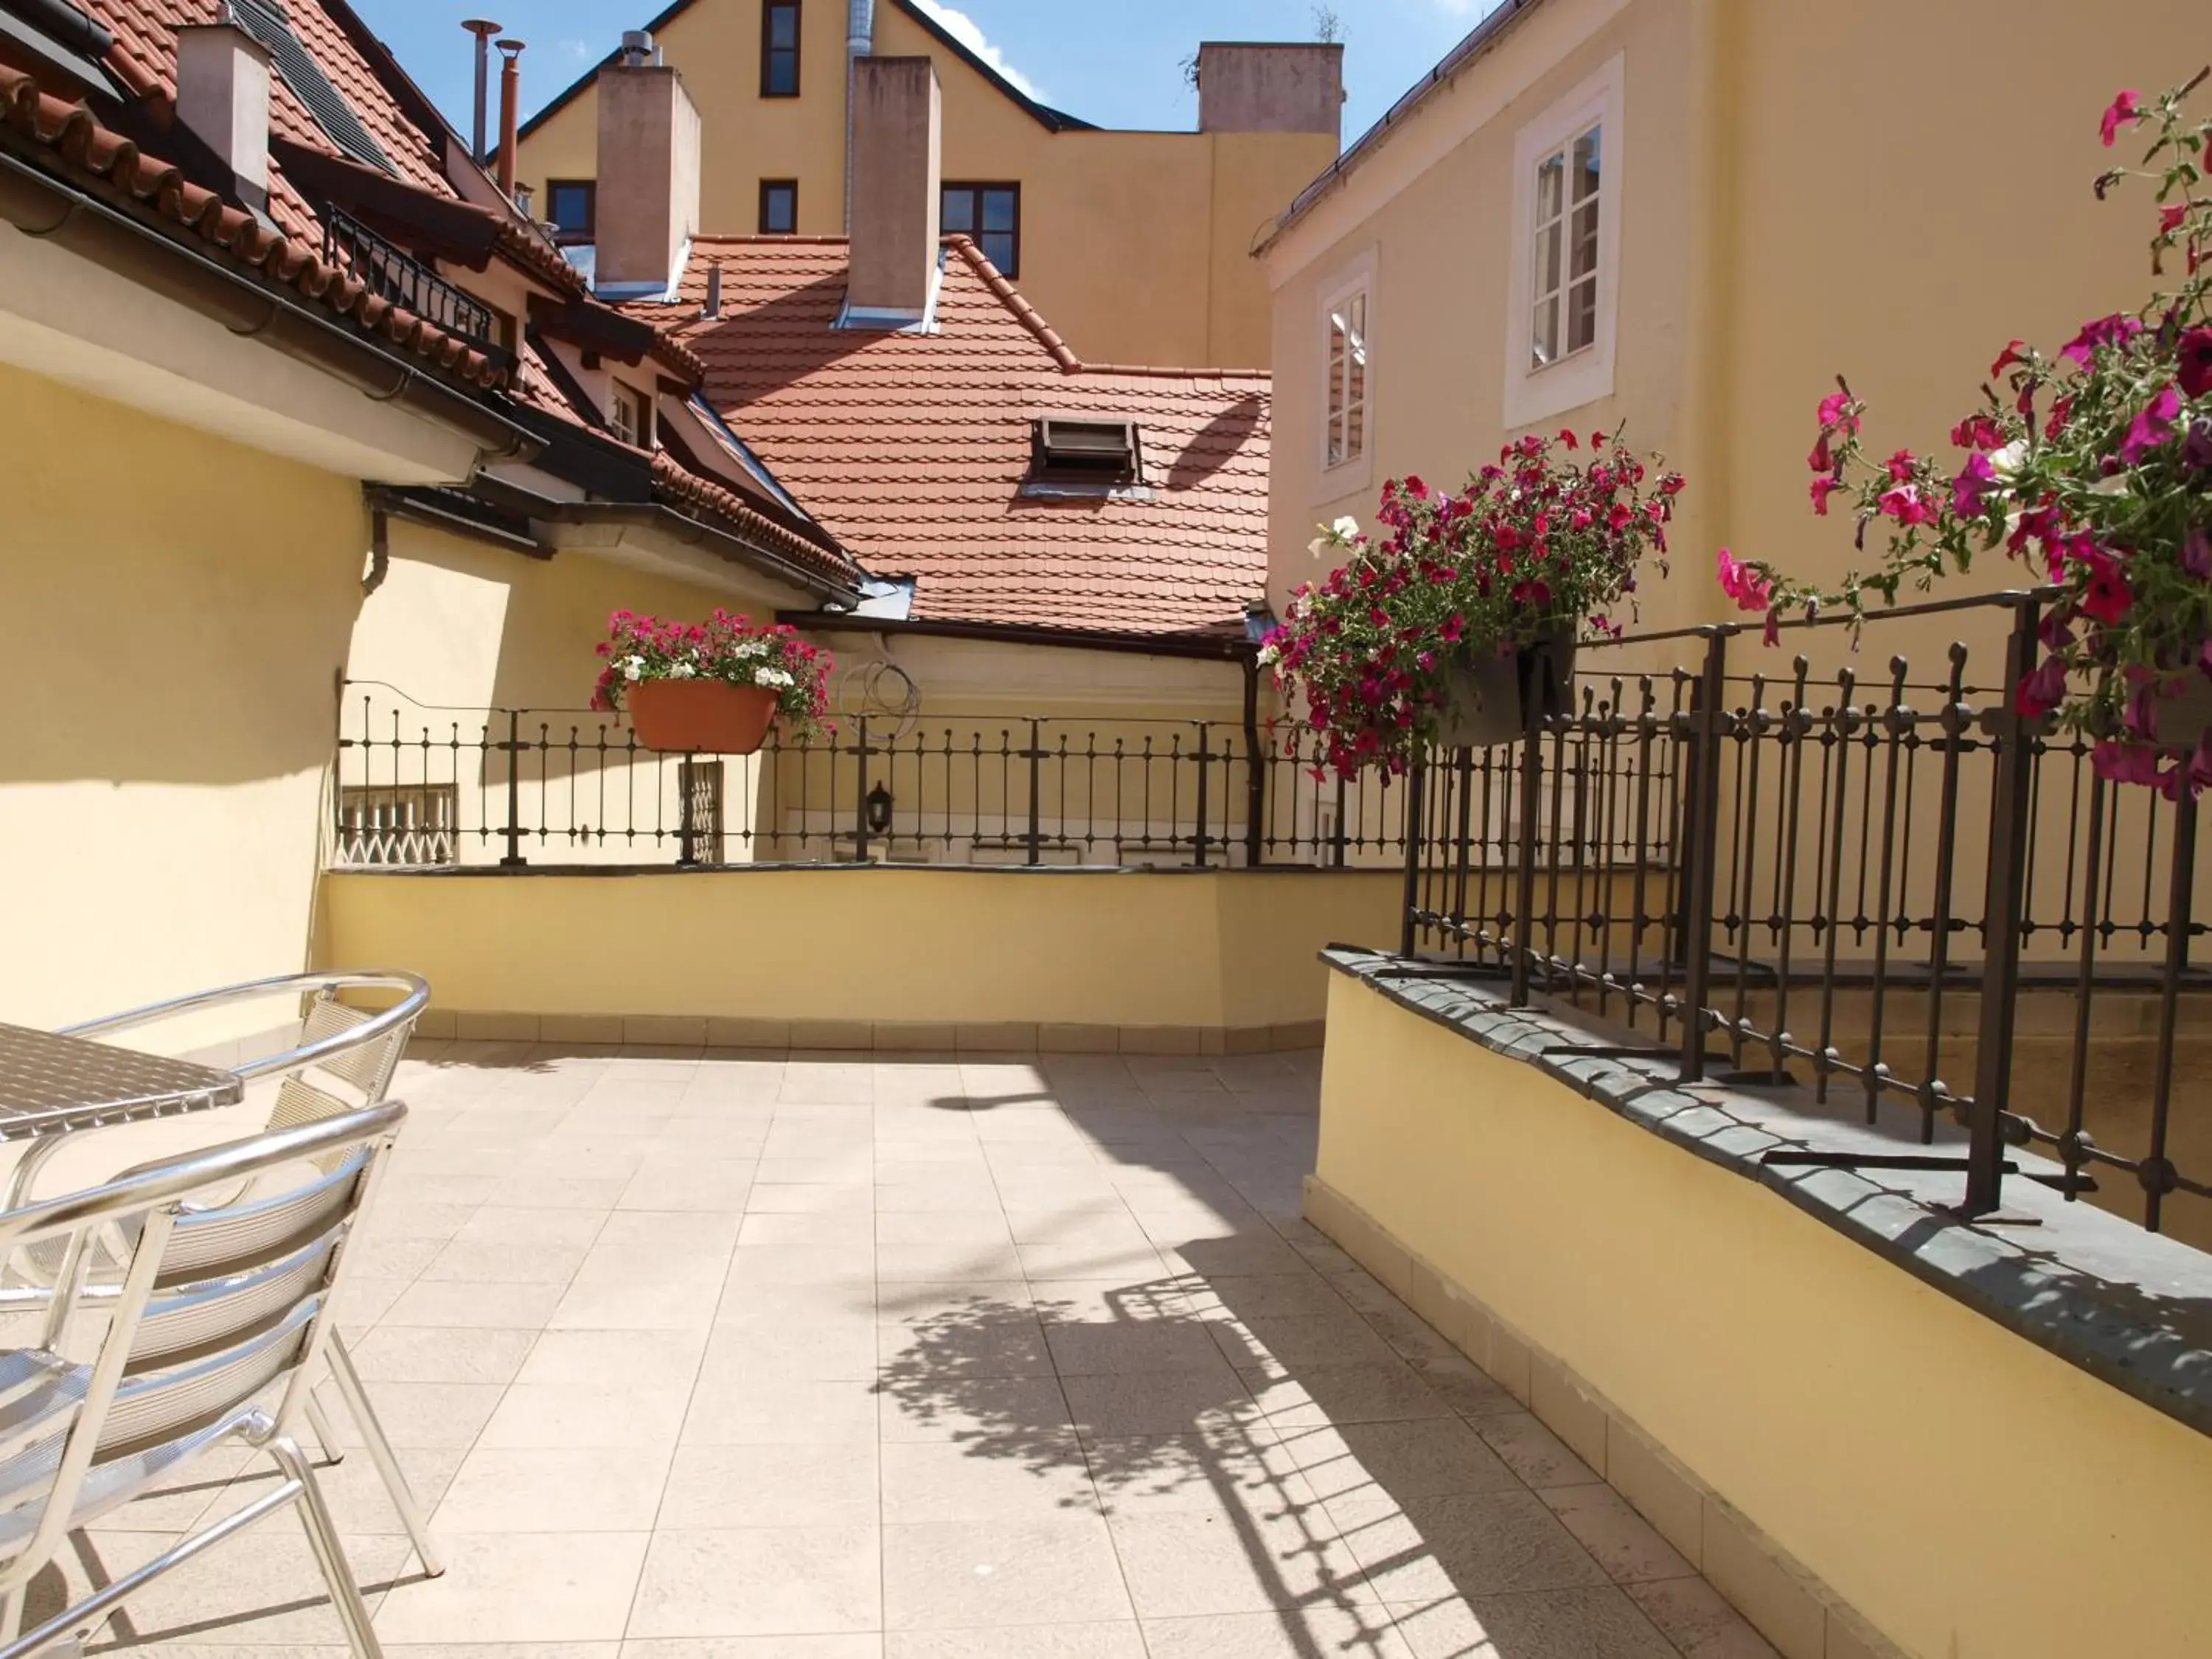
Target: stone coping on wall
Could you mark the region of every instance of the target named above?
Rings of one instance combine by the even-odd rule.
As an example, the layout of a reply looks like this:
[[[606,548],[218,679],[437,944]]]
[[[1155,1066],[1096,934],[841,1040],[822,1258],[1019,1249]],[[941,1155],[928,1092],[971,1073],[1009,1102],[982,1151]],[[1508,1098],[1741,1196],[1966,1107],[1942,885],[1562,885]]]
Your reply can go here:
[[[1929,1285],[2141,1401],[2204,1433],[2212,1434],[2212,1255],[2142,1229],[2022,1176],[2060,1173],[2058,1164],[2008,1147],[2023,1176],[2008,1177],[2002,1196],[2011,1224],[1972,1224],[1946,1210],[1960,1195],[1961,1172],[1778,1165],[1764,1161],[1774,1151],[1873,1153],[1920,1152],[1917,1114],[1873,1126],[1850,1121],[1800,1086],[1759,1091],[1680,1083],[1675,1051],[1652,1045],[1650,1056],[1576,1052],[1638,1045],[1637,1036],[1552,999],[1519,1010],[1508,1006],[1502,988],[1425,972],[1423,963],[1364,950],[1334,945],[1322,954],[1329,969],[1358,979],[1391,1000],[1500,1054],[1518,1059],[1680,1148],[1762,1185]]]
[[[932,1054],[1126,1054],[1213,1057],[1320,1048],[1324,1036],[1322,1020],[1253,1027],[1155,1026],[1014,1022],[983,1024],[757,1018],[657,1015],[534,1014],[433,1008],[425,1011],[415,1029],[419,1038],[599,1046],[644,1045],[659,1048]]]

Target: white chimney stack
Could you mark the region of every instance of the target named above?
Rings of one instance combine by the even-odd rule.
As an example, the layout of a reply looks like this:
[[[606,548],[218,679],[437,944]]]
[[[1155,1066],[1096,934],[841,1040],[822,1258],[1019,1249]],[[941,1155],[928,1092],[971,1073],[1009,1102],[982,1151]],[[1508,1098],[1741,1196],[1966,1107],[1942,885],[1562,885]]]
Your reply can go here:
[[[931,58],[871,57],[854,63],[852,157],[854,173],[846,322],[853,326],[894,328],[926,320],[937,276],[940,222],[941,115],[939,84]]]
[[[268,199],[270,58],[267,51],[234,22],[177,26],[177,117],[230,168],[240,199],[258,211],[265,211]]]

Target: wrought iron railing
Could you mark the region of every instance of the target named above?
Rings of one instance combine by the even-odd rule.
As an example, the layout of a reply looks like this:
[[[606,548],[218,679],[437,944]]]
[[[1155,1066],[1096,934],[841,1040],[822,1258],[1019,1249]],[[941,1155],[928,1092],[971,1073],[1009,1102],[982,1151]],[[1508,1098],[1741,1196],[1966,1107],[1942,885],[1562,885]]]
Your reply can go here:
[[[1403,951],[1449,973],[1497,979],[1517,1005],[1546,993],[1589,1008],[1677,1051],[1681,1079],[1757,1087],[1796,1081],[1932,1146],[1946,1116],[1967,1128],[1964,1147],[1854,1158],[1782,1153],[1778,1160],[1960,1170],[1967,1214],[1997,1209],[2008,1147],[2035,1146],[2057,1160],[2059,1188],[2132,1214],[2155,1231],[2185,1202],[2185,1234],[2211,1244],[2212,1111],[2177,1109],[2177,1081],[2212,1059],[2212,978],[2192,963],[2199,803],[2097,778],[2087,742],[2018,714],[2008,690],[2033,664],[2041,594],[2009,594],[1881,612],[1832,672],[1760,646],[1755,627],[1717,626],[1583,646],[1576,707],[1501,749],[1431,752],[1413,773]],[[1791,623],[1784,636],[1811,652],[1844,645],[1834,627]],[[1932,677],[1874,647],[1910,638],[1942,664]],[[1687,648],[1694,665],[1650,668]],[[1974,647],[1944,636],[1960,629],[1982,637]]]
[[[435,271],[356,218],[332,206],[323,209],[325,262],[349,269],[371,290],[443,329],[496,349],[490,308],[437,275]]]
[[[341,866],[918,862],[1031,866],[1396,867],[1404,854],[1405,784],[1378,775],[1315,788],[1298,782],[1321,763],[1316,752],[1238,721],[938,715],[915,720],[847,715],[819,740],[787,740],[774,732],[757,755],[688,758],[645,750],[621,716],[572,709],[427,708],[387,685],[356,682],[348,686],[339,741],[332,857]]]

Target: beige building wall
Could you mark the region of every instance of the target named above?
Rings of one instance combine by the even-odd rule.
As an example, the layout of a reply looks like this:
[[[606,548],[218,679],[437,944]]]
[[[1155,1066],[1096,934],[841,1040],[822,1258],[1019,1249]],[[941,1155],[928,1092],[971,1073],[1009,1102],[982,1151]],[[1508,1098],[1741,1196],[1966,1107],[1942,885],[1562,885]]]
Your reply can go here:
[[[0,899],[9,947],[0,964],[0,1018],[43,1026],[307,966],[317,888],[323,784],[369,536],[358,483],[180,427],[15,369],[0,368],[0,450],[9,528],[0,580],[17,702],[0,755]],[[243,1015],[254,1028],[268,1022],[265,1007]]]
[[[2006,339],[2023,336],[2055,349],[2084,318],[2137,305],[2147,293],[2148,198],[2124,191],[2100,205],[2089,184],[2110,157],[2097,143],[2097,115],[2119,86],[2154,89],[2183,75],[2161,44],[2185,31],[2179,0],[2127,0],[2106,28],[2065,8],[2025,8],[1995,30],[1978,9],[1881,0],[1844,14],[1739,0],[1543,0],[1367,156],[1263,255],[1274,294],[1275,428],[1271,592],[1279,605],[1297,582],[1327,574],[1306,552],[1316,524],[1346,513],[1369,523],[1383,480],[1413,472],[1455,487],[1520,430],[1617,427],[1686,472],[1671,580],[1646,587],[1644,626],[1671,626],[1736,615],[1711,578],[1717,546],[1832,581],[1858,559],[1847,518],[1815,519],[1806,495],[1816,404],[1841,372],[1870,404],[1869,441],[1942,453]],[[1558,416],[1515,425],[1503,397],[1510,280],[1526,246],[1514,222],[1515,136],[1617,52],[1622,60],[1624,143],[1607,146],[1607,184],[1621,183],[1614,391]],[[1322,475],[1322,298],[1363,261],[1372,262],[1373,419],[1370,465]],[[1933,667],[1961,628],[1993,675],[1998,641],[1969,624],[1929,623],[1869,635],[1860,677],[1880,676],[1894,650]],[[1946,594],[2026,585],[2028,574],[1997,556]],[[1786,672],[1788,657],[1752,647],[1744,672]],[[1823,672],[1848,659],[1828,635],[1813,653]]]
[[[1086,362],[1265,368],[1272,348],[1266,278],[1248,255],[1260,231],[1338,152],[1334,134],[1050,131],[894,5],[877,8],[875,48],[879,56],[931,56],[944,93],[943,177],[948,181],[1018,182],[1023,186],[1019,288]],[[833,236],[844,234],[845,8],[824,3],[803,8],[802,95],[793,100],[760,97],[760,10],[735,0],[702,0],[671,21],[657,37],[667,61],[682,71],[703,124],[702,229],[711,234],[752,234],[762,179],[798,179],[799,234]],[[586,88],[519,144],[518,178],[542,191],[547,179],[596,177],[597,92]]]
[[[602,662],[595,652],[617,608],[685,622],[703,621],[717,606],[768,621],[773,604],[571,550],[543,560],[403,520],[390,521],[391,563],[384,581],[363,604],[350,641],[343,734],[372,743],[344,752],[338,781],[343,790],[450,787],[461,830],[458,861],[495,864],[504,854],[507,817],[507,757],[492,746],[508,740],[504,709],[528,710],[518,735],[531,745],[516,782],[522,823],[532,831],[521,850],[532,862],[624,863],[662,857],[655,843],[568,836],[568,829],[621,826],[674,832],[680,823],[678,763],[629,749],[627,721],[587,707]],[[756,821],[762,784],[759,769],[733,757],[723,768],[724,832],[738,841]]]
[[[2084,318],[2137,306],[2147,293],[2148,198],[2124,190],[2100,205],[2089,185],[2114,154],[2100,148],[2096,118],[2118,87],[2157,89],[2184,73],[2164,47],[2188,21],[2179,0],[2126,0],[2105,28],[2064,8],[2026,8],[1998,30],[1976,9],[1883,1],[1843,13],[1739,0],[1541,0],[1461,70],[1263,252],[1274,298],[1274,410],[1269,589],[1275,606],[1333,563],[1308,552],[1317,525],[1347,514],[1370,526],[1382,483],[1411,473],[1455,489],[1523,430],[1619,428],[1685,472],[1668,580],[1647,580],[1632,629],[1655,630],[1741,617],[1713,579],[1719,546],[1830,583],[1879,553],[1857,554],[1849,517],[1815,518],[1807,499],[1815,406],[1840,371],[1870,404],[1869,445],[1949,454],[1948,430],[1975,404],[1992,358],[2015,335],[2057,349]],[[1517,420],[1509,397],[1509,333],[1528,231],[1516,218],[1516,143],[1617,60],[1621,89],[1605,157],[1607,192],[1618,191],[1617,318],[1612,392],[1534,420]],[[1968,686],[1998,684],[2009,617],[1994,611],[1876,625],[1856,652],[1844,629],[1790,635],[1784,650],[1744,637],[1730,646],[1729,673],[1788,681],[1798,652],[1811,661],[1808,703],[1863,702],[1886,699],[1893,656],[1909,664],[1909,702],[1931,708],[1954,640],[1969,647]],[[1370,446],[1362,464],[1324,471],[1325,301],[1364,274],[1370,283]],[[1584,680],[1698,662],[1695,640],[1583,653]],[[1939,591],[1946,598],[2031,585],[2038,575],[1995,554]],[[1960,822],[1981,836],[1988,808],[1984,779],[1963,781]],[[1960,848],[1957,886],[1978,898],[1986,862],[1979,841]],[[2039,867],[2038,915],[2059,909],[2063,860]],[[2064,823],[2063,799],[2042,821]]]
[[[1635,447],[1662,450],[1679,465],[1694,446],[1688,399],[1696,337],[1699,38],[1707,21],[1699,0],[1546,0],[1285,233],[1262,261],[1273,285],[1275,434],[1272,460],[1270,597],[1279,610],[1298,583],[1326,576],[1330,565],[1309,555],[1316,525],[1348,514],[1370,526],[1382,482],[1410,473],[1456,489],[1514,434],[1504,409],[1516,132],[1617,56],[1623,60],[1625,142],[1605,158],[1622,173],[1618,338],[1613,394],[1535,424],[1625,429]],[[1325,303],[1331,293],[1370,271],[1370,429],[1364,464],[1324,470]],[[1667,627],[1694,613],[1698,577],[1686,572],[1645,593],[1645,624]],[[1711,536],[1708,496],[1693,487],[1675,540],[1686,550]]]

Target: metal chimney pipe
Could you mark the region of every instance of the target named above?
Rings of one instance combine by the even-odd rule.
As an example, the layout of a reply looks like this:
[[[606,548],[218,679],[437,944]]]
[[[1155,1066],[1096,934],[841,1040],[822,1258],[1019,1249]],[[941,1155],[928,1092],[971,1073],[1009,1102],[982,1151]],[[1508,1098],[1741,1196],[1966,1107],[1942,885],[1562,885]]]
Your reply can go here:
[[[461,26],[476,37],[472,143],[472,159],[481,167],[487,158],[487,130],[489,42],[503,26],[495,21],[481,19],[465,21]]]
[[[847,235],[850,235],[854,172],[853,145],[854,132],[854,106],[857,72],[854,67],[860,58],[872,54],[874,0],[848,0],[848,89],[844,211],[844,226]]]
[[[502,39],[495,43],[502,55],[501,88],[501,145],[497,172],[497,183],[501,193],[512,200],[514,194],[520,92],[519,57],[525,49],[525,43],[518,40]]]
[[[723,268],[719,259],[708,268],[706,297],[702,314],[703,319],[713,320],[721,318],[723,308]]]

